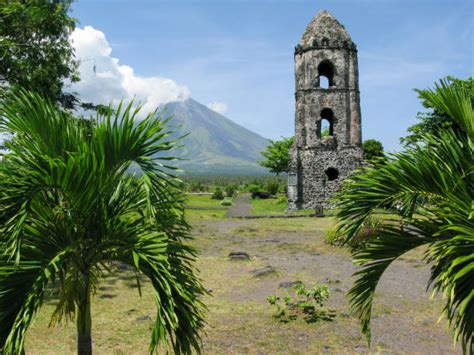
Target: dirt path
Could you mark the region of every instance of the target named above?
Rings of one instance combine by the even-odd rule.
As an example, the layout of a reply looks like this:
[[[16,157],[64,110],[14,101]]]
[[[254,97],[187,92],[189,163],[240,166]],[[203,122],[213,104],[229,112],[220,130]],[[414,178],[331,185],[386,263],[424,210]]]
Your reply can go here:
[[[247,216],[251,214],[251,209],[250,194],[248,193],[242,193],[244,194],[240,194],[235,198],[234,203],[234,205],[229,208],[226,214],[226,217],[230,218],[241,217]]]
[[[197,241],[201,255],[199,264],[206,287],[212,291],[212,297],[208,300],[209,312],[207,335],[204,340],[204,353],[209,354],[270,354],[359,353],[400,353],[443,354],[460,353],[460,347],[454,349],[451,341],[445,330],[445,322],[436,322],[443,306],[442,300],[429,298],[425,290],[429,274],[429,268],[421,264],[419,256],[415,255],[396,262],[388,269],[377,289],[372,320],[372,347],[368,348],[366,342],[360,337],[358,320],[350,314],[346,294],[354,282],[351,275],[357,270],[347,250],[325,244],[325,231],[333,222],[328,218],[304,218],[296,220],[283,219],[267,220],[225,220],[199,223],[202,232]],[[272,317],[272,311],[265,298],[273,293],[283,295],[287,292],[279,286],[283,283],[297,281],[310,285],[319,282],[327,283],[332,291],[328,307],[338,314],[333,321],[321,321],[311,325],[297,320],[284,325]],[[257,278],[252,275],[252,271],[269,265],[277,271],[273,274]],[[232,252],[246,252],[251,256],[249,261],[231,261],[227,256]],[[247,201],[243,200],[238,211],[244,210]]]

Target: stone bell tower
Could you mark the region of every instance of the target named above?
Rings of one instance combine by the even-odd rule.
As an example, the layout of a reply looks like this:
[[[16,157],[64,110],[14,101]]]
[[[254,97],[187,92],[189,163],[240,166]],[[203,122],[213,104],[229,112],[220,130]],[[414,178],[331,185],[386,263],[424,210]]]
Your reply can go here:
[[[329,205],[328,199],[339,187],[339,183],[361,164],[363,159],[361,144],[361,118],[358,75],[357,49],[345,28],[327,11],[321,11],[311,20],[295,50],[295,79],[296,83],[295,142],[289,153],[288,209],[325,207]]]

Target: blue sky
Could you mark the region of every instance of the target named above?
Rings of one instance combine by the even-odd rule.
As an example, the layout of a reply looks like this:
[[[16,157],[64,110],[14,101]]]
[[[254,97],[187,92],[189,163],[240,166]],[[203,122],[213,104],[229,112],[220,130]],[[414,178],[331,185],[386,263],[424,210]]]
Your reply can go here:
[[[129,94],[134,95],[134,91],[167,90],[179,96],[189,96],[205,104],[210,104],[236,122],[268,138],[294,135],[294,91],[293,50],[310,20],[319,10],[327,9],[345,26],[358,47],[363,134],[363,139],[375,138],[381,140],[388,151],[398,149],[399,137],[406,134],[406,128],[415,122],[414,116],[421,108],[413,88],[426,88],[439,78],[449,75],[465,78],[473,75],[473,0],[343,0],[321,1],[289,0],[239,0],[161,1],[79,0],[73,4],[72,15],[79,20],[78,27],[90,26],[104,35],[99,40],[108,45],[107,50],[102,50],[102,60],[93,52],[83,51],[90,70],[93,61],[98,73],[106,78],[112,75],[104,58],[108,56],[133,71],[134,79],[127,89]],[[85,85],[77,91],[97,98],[97,91],[114,90],[112,81],[108,86],[92,89]],[[150,104],[169,99],[168,94],[160,92]],[[105,97],[114,98],[122,93],[117,91]],[[82,37],[87,37],[89,32],[83,32]]]

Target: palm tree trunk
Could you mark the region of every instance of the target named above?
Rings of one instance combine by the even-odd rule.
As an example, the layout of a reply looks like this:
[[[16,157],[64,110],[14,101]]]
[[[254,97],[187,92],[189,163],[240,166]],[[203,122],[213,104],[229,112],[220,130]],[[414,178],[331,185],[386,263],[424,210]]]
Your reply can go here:
[[[91,355],[92,353],[91,323],[91,316],[90,293],[90,283],[88,274],[84,274],[83,277],[84,283],[84,287],[83,292],[81,292],[80,298],[78,306],[77,325],[77,351],[78,355]]]

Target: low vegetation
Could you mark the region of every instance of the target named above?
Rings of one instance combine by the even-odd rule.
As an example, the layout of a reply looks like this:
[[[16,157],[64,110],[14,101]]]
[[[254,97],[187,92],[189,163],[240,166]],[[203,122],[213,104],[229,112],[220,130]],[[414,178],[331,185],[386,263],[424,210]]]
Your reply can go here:
[[[183,176],[179,178],[183,181],[182,189],[190,193],[200,193],[204,192],[211,193],[218,187],[227,193],[228,191],[239,192],[250,192],[252,188],[257,187],[262,190],[265,190],[265,187],[269,181],[277,181],[279,186],[279,191],[283,192],[286,188],[287,180],[286,176],[272,177],[274,176],[219,176]]]
[[[369,244],[376,241],[379,235],[382,230],[383,220],[375,217],[367,218],[361,225],[354,236],[350,239],[349,244],[352,250],[358,250],[362,249]],[[328,230],[326,239],[329,244],[342,246],[346,243],[346,239],[344,234],[338,232],[337,228],[333,228]]]
[[[307,323],[313,323],[322,319],[327,320],[332,318],[327,316],[327,312],[323,311],[322,309],[328,300],[330,293],[328,285],[324,284],[316,284],[312,287],[307,289],[303,282],[296,282],[290,289],[291,293],[289,292],[284,296],[271,295],[267,297],[267,300],[270,305],[276,307],[277,311],[275,315],[276,318],[285,323],[296,319],[301,315]]]
[[[223,200],[224,198],[224,194],[221,188],[219,187],[217,187],[213,193],[211,197],[211,199],[219,200]]]
[[[251,213],[255,215],[282,215],[286,213],[287,207],[287,200],[285,195],[280,194],[273,198],[265,199],[255,198],[251,200],[252,206]]]

